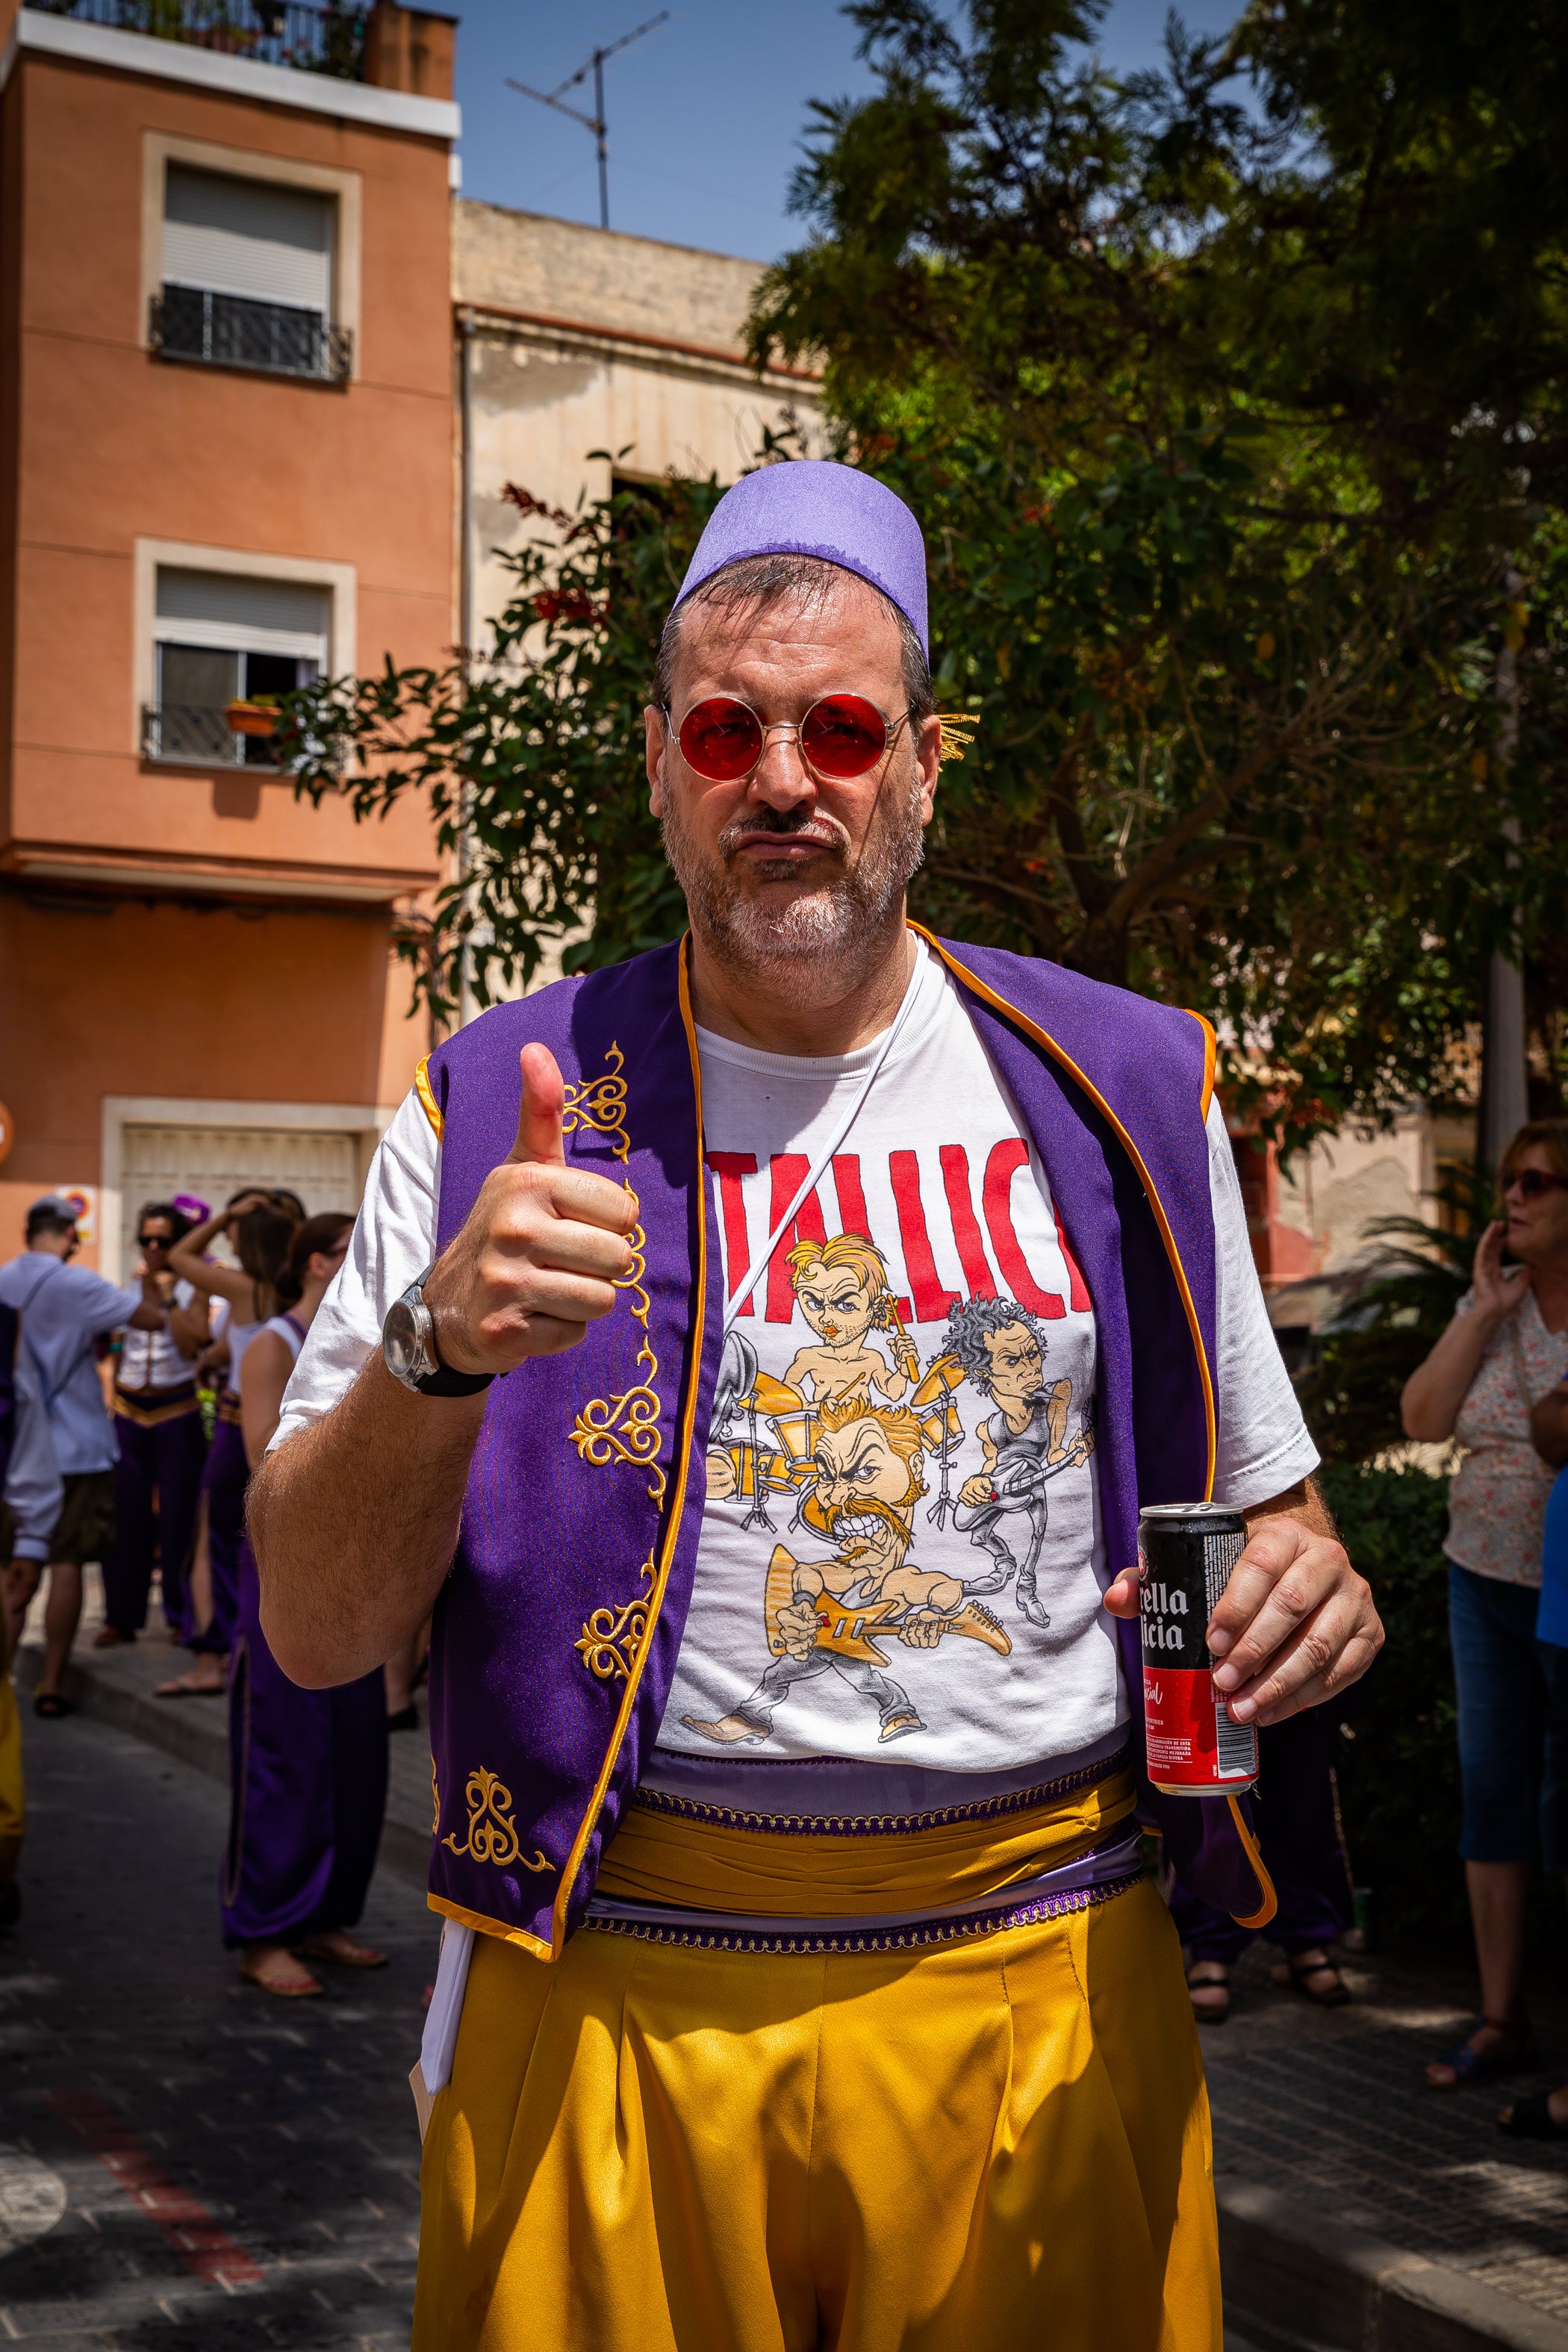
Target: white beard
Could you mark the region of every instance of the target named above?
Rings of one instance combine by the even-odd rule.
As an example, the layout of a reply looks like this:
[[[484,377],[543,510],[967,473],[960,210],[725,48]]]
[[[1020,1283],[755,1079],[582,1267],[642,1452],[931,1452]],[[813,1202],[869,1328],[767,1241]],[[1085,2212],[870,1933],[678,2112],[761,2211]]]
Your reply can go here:
[[[855,864],[837,877],[780,905],[770,905],[736,887],[721,838],[716,858],[701,852],[685,829],[671,798],[662,823],[666,856],[686,896],[693,924],[716,959],[770,984],[789,1003],[818,992],[805,986],[806,976],[824,961],[832,964],[835,992],[851,988],[872,970],[883,950],[882,930],[923,857],[920,775],[912,770],[902,803],[889,794]]]

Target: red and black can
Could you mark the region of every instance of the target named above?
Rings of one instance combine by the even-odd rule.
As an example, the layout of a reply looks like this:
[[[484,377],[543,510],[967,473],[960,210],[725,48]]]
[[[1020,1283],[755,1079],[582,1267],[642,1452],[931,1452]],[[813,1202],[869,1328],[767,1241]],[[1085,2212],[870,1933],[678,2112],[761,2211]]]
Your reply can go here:
[[[1258,1773],[1256,1728],[1232,1720],[1211,1680],[1215,1664],[1205,1641],[1206,1625],[1247,1538],[1242,1513],[1207,1504],[1155,1506],[1141,1511],[1139,1532],[1142,1676],[1148,1772],[1153,1785],[1167,1794],[1197,1796],[1239,1792],[1252,1786]]]

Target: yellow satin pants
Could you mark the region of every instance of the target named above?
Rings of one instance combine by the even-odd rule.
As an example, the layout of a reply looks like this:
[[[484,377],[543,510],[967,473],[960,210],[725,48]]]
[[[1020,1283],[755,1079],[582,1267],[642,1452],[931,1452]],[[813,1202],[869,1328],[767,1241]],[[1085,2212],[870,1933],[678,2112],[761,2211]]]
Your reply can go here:
[[[713,1952],[580,1930],[553,1966],[486,1935],[476,1941],[451,2083],[437,2096],[426,2143],[414,2352],[1222,2352],[1222,2326],[1207,2102],[1175,1931],[1148,1881],[1108,1902],[1049,1921],[910,1953],[784,1956]]]

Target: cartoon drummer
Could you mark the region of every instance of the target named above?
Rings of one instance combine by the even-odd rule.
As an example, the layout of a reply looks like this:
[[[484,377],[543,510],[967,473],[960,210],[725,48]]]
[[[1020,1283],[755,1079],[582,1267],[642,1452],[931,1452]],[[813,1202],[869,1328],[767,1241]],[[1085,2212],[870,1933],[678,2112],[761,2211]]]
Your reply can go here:
[[[873,1387],[892,1404],[900,1402],[919,1374],[919,1356],[899,1315],[881,1253],[859,1235],[841,1233],[821,1242],[805,1240],[788,1254],[795,1300],[817,1343],[800,1349],[784,1375],[785,1384],[818,1402],[859,1391],[868,1397]],[[867,1345],[867,1335],[874,1327],[889,1333],[894,1362],[879,1348]]]

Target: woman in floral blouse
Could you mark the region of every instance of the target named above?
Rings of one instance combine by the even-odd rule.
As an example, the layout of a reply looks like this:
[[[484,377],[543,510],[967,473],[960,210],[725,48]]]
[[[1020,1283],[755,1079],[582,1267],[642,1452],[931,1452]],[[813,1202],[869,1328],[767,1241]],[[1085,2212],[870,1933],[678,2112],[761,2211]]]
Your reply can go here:
[[[1568,1375],[1568,1118],[1528,1123],[1504,1152],[1498,1179],[1506,1213],[1488,1227],[1477,1252],[1472,1283],[1447,1329],[1404,1390],[1401,1413],[1407,1436],[1426,1442],[1456,1439],[1466,1454],[1451,1487],[1447,1551],[1464,1804],[1461,1841],[1481,1985],[1481,2015],[1463,2042],[1426,2069],[1432,2087],[1446,2090],[1530,2066],[1536,2056],[1524,1993],[1525,1915],[1531,1865],[1568,1880],[1568,1654],[1535,1642],[1544,1517],[1553,1478],[1531,1445],[1531,1408]]]

